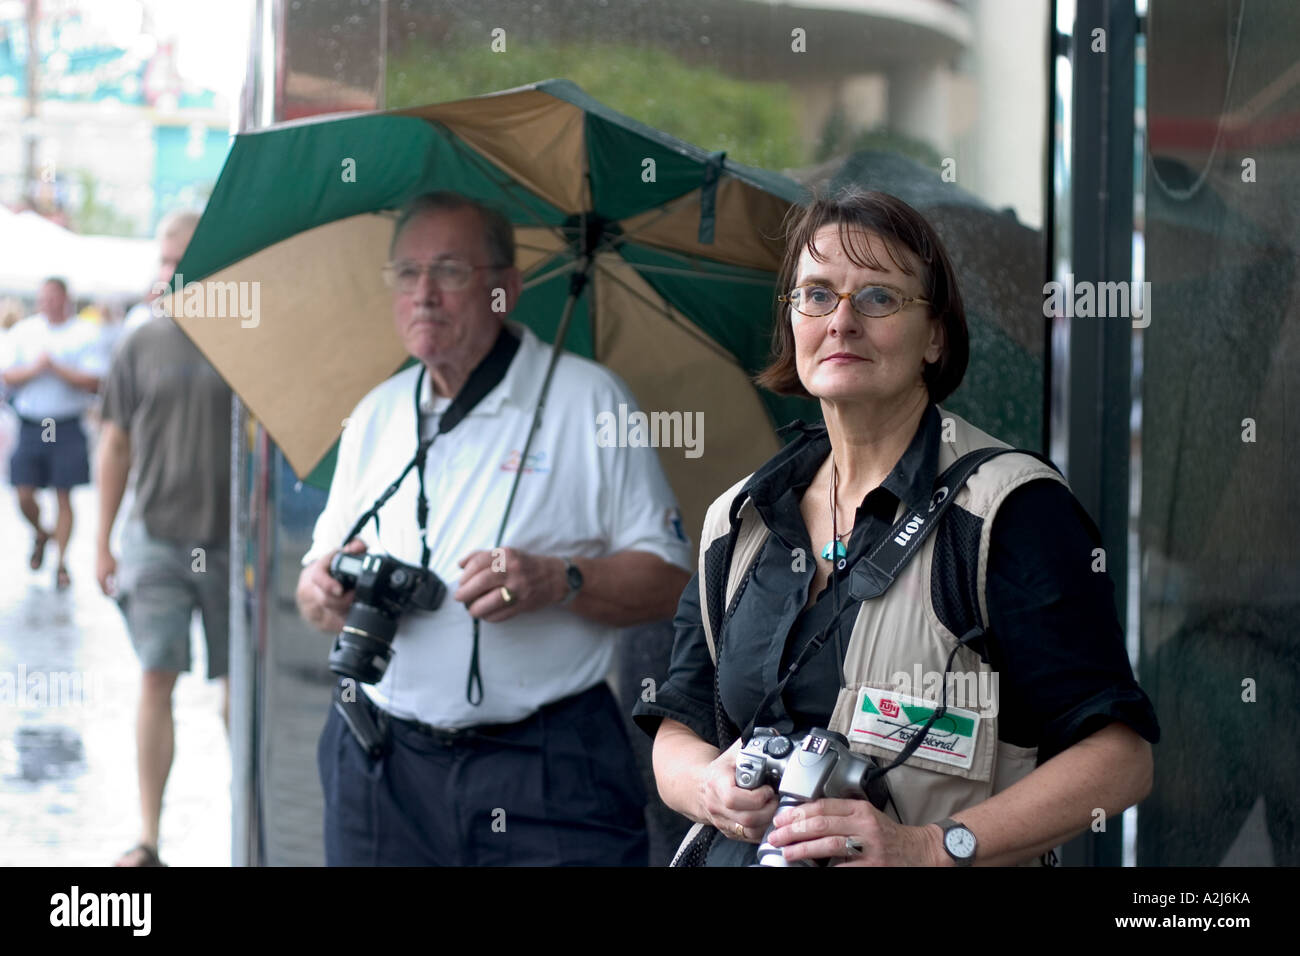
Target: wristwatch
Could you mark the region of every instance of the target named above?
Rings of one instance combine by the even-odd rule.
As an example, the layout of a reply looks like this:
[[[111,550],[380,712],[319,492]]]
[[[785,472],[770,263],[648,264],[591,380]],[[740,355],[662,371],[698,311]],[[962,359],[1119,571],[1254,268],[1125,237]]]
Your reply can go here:
[[[954,861],[957,866],[970,866],[973,862],[977,847],[977,841],[975,835],[966,827],[950,818],[945,818],[937,823],[943,831],[943,845],[945,850]]]
[[[565,574],[569,590],[567,595],[561,602],[561,607],[570,604],[577,596],[584,583],[583,574],[567,557],[562,559],[565,563]]]

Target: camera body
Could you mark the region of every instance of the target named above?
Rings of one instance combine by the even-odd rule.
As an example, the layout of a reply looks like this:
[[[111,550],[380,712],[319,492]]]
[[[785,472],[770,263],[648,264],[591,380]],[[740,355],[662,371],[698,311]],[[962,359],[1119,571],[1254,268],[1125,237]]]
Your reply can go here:
[[[329,574],[347,589],[355,591],[355,598],[329,656],[329,667],[334,673],[365,683],[375,683],[383,677],[393,653],[392,642],[401,615],[409,610],[433,611],[440,607],[446,595],[446,586],[434,572],[407,564],[389,556],[368,553],[350,554],[341,551],[330,561]]]
[[[769,727],[758,728],[737,756],[735,778],[737,786],[750,791],[769,784],[778,792],[780,808],[798,805],[825,797],[834,798],[867,799],[878,809],[883,809],[888,799],[888,788],[874,758],[853,752],[844,735],[816,727],[800,738],[791,738]],[[769,826],[758,849],[758,866],[778,867],[819,865],[811,861],[786,862],[781,851],[768,842],[773,827]]]

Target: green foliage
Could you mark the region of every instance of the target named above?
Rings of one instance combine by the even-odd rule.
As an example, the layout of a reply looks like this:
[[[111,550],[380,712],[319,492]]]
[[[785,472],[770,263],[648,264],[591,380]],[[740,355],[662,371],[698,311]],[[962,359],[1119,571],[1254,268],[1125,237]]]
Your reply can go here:
[[[789,87],[780,83],[757,83],[731,78],[713,68],[690,66],[664,50],[624,45],[510,45],[504,53],[493,53],[486,43],[462,44],[450,38],[439,48],[414,49],[389,59],[386,107],[398,108],[459,99],[553,78],[566,78],[612,108],[656,128],[708,150],[725,150],[729,159],[771,169],[789,168],[807,161],[806,150],[797,129],[795,99]]]

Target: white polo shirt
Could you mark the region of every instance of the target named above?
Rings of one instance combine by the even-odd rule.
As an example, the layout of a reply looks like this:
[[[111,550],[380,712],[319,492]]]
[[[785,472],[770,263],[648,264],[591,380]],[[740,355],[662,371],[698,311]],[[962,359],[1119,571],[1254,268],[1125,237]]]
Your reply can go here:
[[[44,353],[48,353],[53,361],[81,372],[103,377],[107,369],[108,356],[104,349],[99,328],[92,323],[74,316],[58,324],[50,323],[44,314],[37,313],[15,324],[0,343],[0,368],[22,367],[32,364]],[[10,401],[18,415],[34,422],[47,417],[62,420],[78,417],[95,402],[96,395],[66,383],[53,372],[48,371],[13,389]]]
[[[590,688],[606,677],[619,629],[589,621],[560,606],[524,613],[502,623],[480,623],[480,665],[484,694],[477,708],[466,701],[466,687],[472,644],[472,620],[464,605],[452,598],[462,572],[457,563],[469,552],[493,548],[546,370],[551,348],[526,328],[510,322],[522,341],[504,379],[453,429],[435,440],[426,466],[430,567],[447,585],[448,595],[438,612],[404,614],[394,639],[394,654],[383,680],[366,690],[379,705],[400,716],[443,727],[519,721],[546,704]],[[503,546],[545,555],[600,557],[626,550],[647,551],[682,569],[691,569],[691,552],[672,493],[653,448],[599,447],[596,416],[635,402],[625,384],[607,368],[565,352],[559,360],[507,525]],[[361,399],[344,430],[326,508],[319,517],[304,565],[342,544],[342,537],[409,462],[416,448],[414,392],[419,366],[410,367],[384,382]],[[412,472],[380,512],[380,533],[371,520],[359,535],[368,548],[419,567],[421,551],[416,515],[417,479]],[[426,376],[423,399],[425,435],[430,434],[451,400],[433,396]]]

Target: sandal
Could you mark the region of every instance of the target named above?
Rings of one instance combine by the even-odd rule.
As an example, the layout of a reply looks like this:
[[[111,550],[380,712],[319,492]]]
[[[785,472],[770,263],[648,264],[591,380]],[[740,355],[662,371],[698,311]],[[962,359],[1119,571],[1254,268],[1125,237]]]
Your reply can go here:
[[[66,566],[61,565],[57,568],[56,575],[56,589],[61,591],[67,589],[70,585],[70,578]]]
[[[163,867],[167,866],[160,859],[155,848],[145,843],[139,843],[126,852],[114,865],[118,867]],[[135,856],[140,862],[129,863],[123,862]]]
[[[43,563],[43,558],[46,545],[52,535],[42,532],[38,532],[36,536],[32,553],[30,557],[29,564],[31,570],[35,571],[40,569]]]

